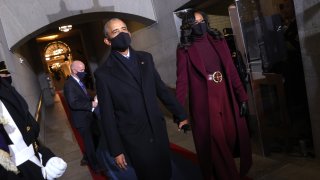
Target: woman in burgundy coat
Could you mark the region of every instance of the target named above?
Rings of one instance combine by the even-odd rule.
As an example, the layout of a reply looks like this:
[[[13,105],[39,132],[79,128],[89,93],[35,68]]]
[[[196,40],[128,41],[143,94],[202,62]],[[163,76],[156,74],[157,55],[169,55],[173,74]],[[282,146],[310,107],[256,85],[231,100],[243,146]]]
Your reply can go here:
[[[183,18],[181,28],[181,41],[177,51],[177,71],[176,94],[177,98],[182,105],[185,105],[185,100],[189,89],[190,112],[192,119],[192,129],[197,153],[204,179],[217,180],[234,180],[241,179],[250,169],[252,162],[250,140],[246,122],[243,116],[247,113],[247,103],[248,97],[244,89],[232,60],[228,47],[220,32],[210,28],[205,14],[197,11],[189,11]],[[239,174],[233,157],[241,157],[240,168],[240,174]]]

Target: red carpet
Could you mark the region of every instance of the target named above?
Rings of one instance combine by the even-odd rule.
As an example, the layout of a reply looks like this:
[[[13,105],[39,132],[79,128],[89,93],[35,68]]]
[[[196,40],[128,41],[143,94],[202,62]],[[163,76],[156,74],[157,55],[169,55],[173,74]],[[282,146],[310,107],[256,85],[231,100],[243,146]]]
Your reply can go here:
[[[66,113],[68,119],[74,135],[77,141],[82,152],[83,154],[84,145],[82,139],[80,135],[77,131],[71,124],[71,117],[68,105],[67,104],[61,91],[57,91],[57,92],[59,96],[64,109]],[[93,180],[104,180],[108,179],[107,177],[99,174],[94,173],[94,171],[88,166],[89,169],[92,176]],[[80,166],[80,162],[79,160],[79,164]]]
[[[59,95],[60,99],[65,111],[71,127],[77,141],[82,152],[84,147],[82,139],[80,135],[77,131],[71,124],[71,117],[69,109],[67,104],[61,91],[57,91],[58,95]],[[192,161],[192,163],[197,164],[197,158],[196,154],[177,145],[171,143],[170,146],[171,151],[172,151],[179,154],[184,158]],[[99,174],[94,173],[88,166],[93,179],[96,180],[104,180],[108,179],[107,177]]]
[[[197,167],[198,162],[196,154],[192,152],[177,145],[170,143],[170,148],[173,156],[173,161],[178,165],[178,169],[185,173],[186,172],[194,171],[196,172],[191,172],[191,177],[194,176],[198,177],[200,174],[200,170],[198,166]],[[62,104],[67,115],[70,125],[78,143],[81,150],[83,152],[84,145],[80,135],[76,130],[71,124],[71,119],[69,110],[66,102],[62,93],[62,92],[59,91],[57,92],[60,98]],[[93,180],[106,180],[109,179],[105,176],[99,174],[95,174],[89,167],[90,172],[92,176]],[[246,177],[245,176],[244,180],[250,180],[250,178]],[[179,161],[179,156],[186,160],[185,161],[180,159]],[[181,169],[179,169],[179,167],[183,167],[181,166],[185,166]],[[178,156],[176,155],[174,154],[178,154]]]
[[[194,153],[177,145],[172,143],[170,143],[170,147],[171,151],[175,152],[179,154],[185,158],[192,161],[194,164],[198,164],[198,162],[197,155]]]

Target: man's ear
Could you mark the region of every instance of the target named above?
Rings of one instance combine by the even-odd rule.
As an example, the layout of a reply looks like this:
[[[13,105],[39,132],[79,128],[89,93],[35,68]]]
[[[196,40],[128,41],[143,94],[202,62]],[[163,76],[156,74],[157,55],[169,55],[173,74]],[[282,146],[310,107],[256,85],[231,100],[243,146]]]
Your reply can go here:
[[[104,38],[104,43],[109,46],[111,46],[111,43],[108,38]]]

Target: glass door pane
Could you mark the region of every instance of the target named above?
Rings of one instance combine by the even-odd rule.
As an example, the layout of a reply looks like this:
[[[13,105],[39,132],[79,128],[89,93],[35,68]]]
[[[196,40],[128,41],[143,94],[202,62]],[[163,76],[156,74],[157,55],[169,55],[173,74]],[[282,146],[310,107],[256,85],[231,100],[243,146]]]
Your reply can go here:
[[[299,145],[299,141],[312,142],[308,139],[311,135],[310,124],[304,80],[304,75],[301,56],[293,3],[291,0],[272,0],[268,1],[260,0],[236,0],[236,9],[237,15],[232,17],[230,12],[231,19],[234,18],[238,19],[241,38],[240,38],[244,45],[244,50],[243,55],[250,73],[251,104],[255,107],[251,114],[251,124],[254,124],[253,131],[253,139],[256,139],[257,148],[263,155],[267,155],[273,152],[286,152],[293,147]],[[297,151],[300,151],[299,146]]]

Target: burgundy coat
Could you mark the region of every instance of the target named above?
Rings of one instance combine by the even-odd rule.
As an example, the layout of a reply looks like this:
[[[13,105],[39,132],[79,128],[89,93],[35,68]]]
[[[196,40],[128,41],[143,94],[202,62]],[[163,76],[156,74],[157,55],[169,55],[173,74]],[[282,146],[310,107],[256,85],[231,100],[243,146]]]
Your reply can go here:
[[[184,106],[188,90],[189,90],[190,111],[192,118],[192,126],[196,148],[197,146],[197,138],[201,138],[201,129],[207,125],[201,124],[203,122],[196,119],[209,119],[209,112],[210,106],[208,102],[207,74],[203,63],[200,58],[195,46],[192,45],[186,49],[182,48],[177,48],[177,73],[176,92],[176,96],[179,102]],[[244,89],[232,60],[228,47],[225,40],[215,40],[209,35],[207,35],[211,44],[216,50],[222,62],[222,68],[225,74],[226,80],[226,85],[228,90],[228,94],[231,98],[233,109],[231,110],[234,114],[236,123],[238,146],[240,148],[237,149],[241,159],[240,166],[241,164],[240,171],[241,175],[246,174],[250,168],[252,163],[250,140],[245,118],[240,117],[239,108],[239,103],[247,101],[248,97]]]

